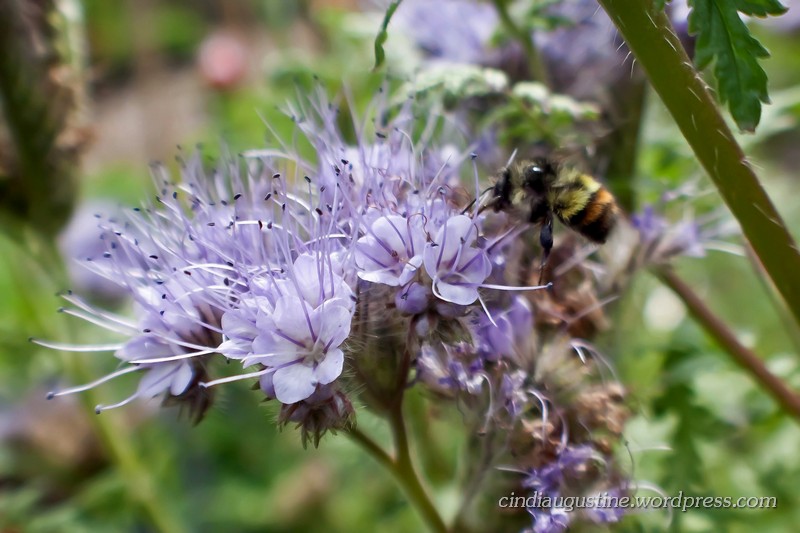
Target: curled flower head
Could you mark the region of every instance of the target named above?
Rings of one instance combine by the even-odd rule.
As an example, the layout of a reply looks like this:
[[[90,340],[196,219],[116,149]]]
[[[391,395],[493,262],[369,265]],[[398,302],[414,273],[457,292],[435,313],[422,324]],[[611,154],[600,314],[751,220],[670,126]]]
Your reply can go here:
[[[354,424],[355,410],[348,396],[344,393],[334,384],[318,387],[313,394],[301,401],[295,403],[282,405],[278,419],[280,425],[296,424],[301,429],[301,440],[305,448],[308,442],[312,442],[315,447],[319,445],[320,439],[329,431],[335,433],[340,430],[346,430]],[[275,397],[276,393],[273,386],[273,377],[270,373],[261,378],[261,388],[268,397]]]

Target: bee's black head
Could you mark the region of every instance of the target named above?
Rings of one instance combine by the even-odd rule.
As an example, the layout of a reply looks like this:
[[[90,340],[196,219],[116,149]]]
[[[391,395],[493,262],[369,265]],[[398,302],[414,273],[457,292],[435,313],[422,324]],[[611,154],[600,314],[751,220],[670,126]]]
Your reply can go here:
[[[544,192],[549,185],[556,179],[557,174],[557,170],[554,163],[544,158],[536,158],[522,168],[522,185],[525,189],[540,193]]]
[[[511,196],[513,189],[512,176],[511,171],[507,168],[501,169],[493,188],[493,200],[492,204],[496,212],[497,211],[501,211],[511,205]]]

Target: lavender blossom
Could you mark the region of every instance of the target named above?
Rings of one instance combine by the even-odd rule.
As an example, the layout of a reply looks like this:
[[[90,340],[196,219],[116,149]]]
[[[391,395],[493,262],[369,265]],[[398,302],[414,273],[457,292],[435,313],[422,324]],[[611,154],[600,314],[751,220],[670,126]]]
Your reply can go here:
[[[346,145],[336,125],[336,110],[320,96],[300,104],[291,114],[306,117],[297,126],[317,149],[317,160],[305,161],[286,147],[247,152],[242,164],[224,161],[214,169],[204,168],[198,155],[183,162],[180,181],[173,184],[163,167],[153,167],[159,192],[154,205],[128,212],[127,220],[101,219],[99,226],[104,253],[86,262],[91,270],[120,286],[135,302],[134,320],[96,309],[71,293],[65,297],[73,306],[65,311],[111,330],[124,338],[113,345],[71,346],[39,341],[43,345],[64,349],[110,351],[124,364],[120,370],[94,383],[54,392],[53,397],[80,391],[131,371],[144,374],[135,393],[108,408],[143,398],[183,399],[204,410],[210,406],[209,387],[242,379],[260,378],[264,392],[282,404],[319,403],[318,391],[330,389],[342,376],[348,357],[370,357],[352,350],[364,344],[362,329],[355,329],[359,300],[384,295],[395,317],[383,322],[403,327],[409,317],[432,313],[429,320],[455,320],[485,312],[480,290],[529,290],[487,282],[493,257],[502,252],[501,246],[486,246],[506,234],[482,236],[482,218],[462,214],[464,193],[458,181],[460,167],[471,156],[453,150],[451,143],[440,149],[414,144],[400,126],[412,123],[408,109],[401,109],[387,128],[368,140],[361,134],[356,146]],[[453,383],[475,391],[479,383],[468,376],[480,371],[481,361],[466,361],[464,367],[447,357],[447,373]],[[215,360],[238,361],[243,371],[237,375],[213,378]],[[443,351],[474,354],[470,335],[464,335],[458,348],[448,340]],[[389,291],[369,290],[369,286],[385,286]],[[376,113],[382,115],[378,99]]]
[[[344,355],[340,347],[349,334],[354,307],[352,299],[352,292],[340,276],[326,271],[328,266],[309,255],[301,255],[295,261],[289,275],[291,280],[275,279],[275,306],[268,315],[257,317],[258,335],[253,339],[252,352],[244,360],[245,366],[256,363],[274,371],[272,380],[276,398],[283,403],[290,404],[306,399],[314,392],[319,384],[328,385],[342,373]]]
[[[491,264],[486,252],[474,246],[478,236],[478,230],[473,220],[463,215],[458,215],[447,220],[434,239],[427,246],[423,254],[423,262],[426,271],[433,281],[433,292],[440,299],[459,305],[470,305],[479,298],[478,289],[491,272]]]
[[[708,249],[714,249],[740,255],[744,253],[740,247],[727,241],[730,236],[738,233],[738,228],[724,221],[719,222],[720,213],[699,217],[687,214],[680,221],[672,223],[658,213],[655,206],[646,206],[642,212],[632,216],[632,224],[638,235],[638,244],[631,259],[636,267],[666,264],[678,256],[703,257]]]
[[[517,353],[517,347],[525,344],[533,327],[533,319],[531,306],[523,296],[514,296],[507,308],[490,309],[488,314],[479,315],[479,322],[476,328],[476,333],[479,351],[486,359],[495,361],[503,357],[514,357]]]
[[[405,285],[413,279],[422,263],[422,253],[426,238],[421,216],[407,219],[396,214],[378,218],[368,226],[366,235],[358,240],[356,247],[356,264],[359,268],[359,277],[367,281],[394,286]]]
[[[621,508],[602,508],[599,513],[595,508],[586,513],[579,509],[559,507],[559,502],[565,502],[564,497],[570,495],[586,495],[586,488],[604,477],[608,465],[605,457],[589,445],[577,445],[564,448],[553,461],[528,471],[522,485],[535,493],[534,505],[527,509],[533,518],[532,533],[559,533],[568,529],[574,517],[578,515],[596,523],[617,522],[621,515]],[[617,487],[612,487],[611,492],[618,493],[623,492]],[[543,505],[536,505],[537,500],[543,502]]]
[[[394,22],[408,34],[422,51],[432,59],[451,62],[477,64],[486,62],[489,57],[491,39],[499,25],[499,17],[494,8],[490,5],[472,1],[456,0],[441,0],[435,3],[425,0],[406,0],[397,11]]]

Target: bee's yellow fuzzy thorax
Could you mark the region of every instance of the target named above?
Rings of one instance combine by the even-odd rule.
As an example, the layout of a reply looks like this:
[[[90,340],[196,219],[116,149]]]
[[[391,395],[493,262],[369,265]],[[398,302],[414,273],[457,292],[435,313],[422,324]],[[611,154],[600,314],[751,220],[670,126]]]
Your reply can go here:
[[[601,184],[591,176],[575,171],[568,171],[558,177],[556,181],[550,189],[548,196],[548,200],[554,211],[561,218],[566,220],[585,209],[591,199],[593,194],[602,188]]]

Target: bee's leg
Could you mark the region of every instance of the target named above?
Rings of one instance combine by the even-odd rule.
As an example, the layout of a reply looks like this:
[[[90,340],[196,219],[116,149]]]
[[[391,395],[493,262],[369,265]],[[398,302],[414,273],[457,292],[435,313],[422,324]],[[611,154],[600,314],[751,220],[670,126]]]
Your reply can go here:
[[[540,232],[540,241],[543,251],[542,259],[540,265],[540,271],[538,284],[541,285],[543,282],[544,273],[548,258],[553,247],[553,224],[552,215],[548,215],[542,225]]]
[[[472,207],[476,203],[477,199],[473,199],[461,212],[461,215],[465,215]]]
[[[482,191],[479,197],[474,199],[462,210],[461,214],[464,215],[465,214],[484,197],[485,194],[494,188],[494,186],[491,186],[486,189]],[[487,208],[492,206],[497,203],[498,198],[495,197],[486,202],[481,202],[478,206],[476,214],[480,214],[482,212]]]

